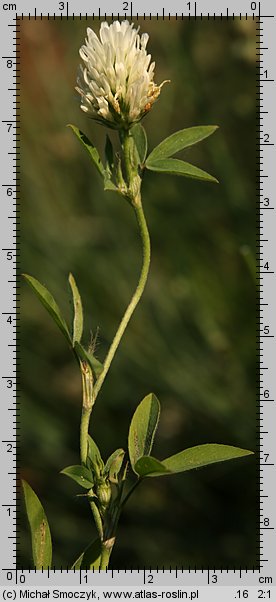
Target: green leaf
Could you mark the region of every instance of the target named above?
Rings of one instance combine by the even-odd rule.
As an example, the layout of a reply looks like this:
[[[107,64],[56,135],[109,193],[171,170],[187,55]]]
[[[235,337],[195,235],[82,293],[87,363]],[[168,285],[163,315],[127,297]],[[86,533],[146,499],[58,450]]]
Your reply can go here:
[[[90,366],[92,370],[93,374],[96,378],[100,375],[103,369],[103,366],[100,361],[95,358],[93,354],[86,350],[85,349],[79,342],[75,342],[74,348],[80,360],[83,361],[87,362]]]
[[[134,140],[138,155],[140,164],[143,164],[146,158],[147,150],[147,138],[145,130],[141,124],[137,123],[131,128],[130,133]]]
[[[115,178],[117,186],[117,190],[127,192],[127,187],[123,176],[121,162],[121,158],[118,152],[116,155],[115,174]]]
[[[114,191],[118,191],[118,189],[117,187],[112,181],[109,177],[105,177],[104,182],[104,191],[108,191],[109,190]]]
[[[33,290],[37,296],[40,301],[47,310],[56,323],[70,345],[71,347],[72,342],[68,328],[66,323],[55,300],[51,294],[46,288],[46,287],[33,277],[26,274],[22,274],[26,281]]]
[[[163,474],[170,474],[170,471],[165,467],[163,463],[151,456],[143,456],[136,462],[135,467],[135,471],[140,477],[153,476],[160,476]]]
[[[197,143],[208,137],[216,131],[219,126],[198,126],[184,129],[174,133],[165,139],[156,147],[153,150],[148,157],[146,162],[146,166],[153,161],[169,157],[180,151]]]
[[[74,563],[71,568],[77,570],[81,569],[86,570],[96,569],[96,570],[100,568],[101,556],[101,540],[98,538],[92,542],[84,551],[78,558]]]
[[[152,448],[154,437],[159,420],[160,410],[160,405],[158,400],[154,394],[148,394],[138,406],[131,421],[129,432],[128,441],[129,455],[132,468],[136,472],[135,467],[137,460],[141,457],[150,454]]]
[[[104,470],[104,474],[107,475],[112,483],[118,483],[118,475],[122,466],[123,461],[125,453],[123,449],[117,449],[108,459],[105,465]]]
[[[195,469],[215,463],[237,459],[254,453],[251,451],[231,446],[220,444],[203,444],[185,450],[166,459],[161,462],[151,457],[142,458],[136,463],[135,468],[136,472],[141,476],[161,476],[183,472]]]
[[[220,444],[205,444],[189,448],[162,461],[166,468],[175,473],[197,468],[211,464],[243,457],[254,453],[250,451],[232,446]]]
[[[22,483],[25,502],[28,519],[31,531],[32,547],[34,567],[38,570],[51,568],[52,558],[52,546],[50,530],[47,518],[43,508],[36,494],[27,482],[23,480]]]
[[[74,466],[69,466],[63,469],[60,473],[67,476],[76,482],[81,486],[86,489],[90,489],[94,486],[93,478],[90,471],[85,466],[79,465],[72,465]]]
[[[106,135],[105,154],[105,162],[106,160],[105,166],[104,189],[106,191],[110,190],[113,191],[117,191],[117,187],[116,186],[112,181],[111,179],[113,174],[114,168],[114,156],[113,147],[110,139],[108,135]]]
[[[152,171],[159,172],[191,178],[206,181],[214,182],[218,183],[217,179],[211,175],[197,167],[193,165],[178,159],[168,158],[163,159],[153,160],[150,162],[146,161],[146,168]]]
[[[98,447],[93,439],[89,434],[88,436],[88,459],[90,462],[92,467],[98,476],[102,476],[101,475],[104,469],[104,463],[101,457],[101,455]]]
[[[97,149],[96,148],[84,133],[77,127],[71,124],[68,124],[68,127],[70,127],[76,136],[83,145],[87,151],[92,161],[96,167],[98,171],[103,178],[105,177],[105,170],[101,160]]]
[[[74,278],[72,274],[70,273],[68,278],[72,293],[73,303],[74,309],[73,332],[73,346],[77,342],[81,341],[83,330],[83,314],[82,303],[80,295]]]
[[[106,137],[105,150],[105,161],[106,159],[105,171],[110,179],[113,172],[114,164],[114,158],[113,147],[110,139],[107,133]]]

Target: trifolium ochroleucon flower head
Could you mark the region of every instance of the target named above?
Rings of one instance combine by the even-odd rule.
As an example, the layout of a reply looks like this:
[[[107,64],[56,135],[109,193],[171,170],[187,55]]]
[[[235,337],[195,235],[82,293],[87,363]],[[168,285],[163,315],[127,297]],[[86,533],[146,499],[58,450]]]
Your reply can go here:
[[[127,21],[115,21],[110,25],[106,22],[101,23],[99,39],[92,29],[88,28],[86,42],[79,51],[84,64],[80,66],[76,90],[81,96],[81,109],[90,117],[105,124],[111,128],[122,129],[128,129],[132,124],[141,120],[144,115],[148,112],[158,97],[164,81],[161,85],[157,85],[153,82],[155,63],[151,62],[151,55],[147,53],[146,48],[149,36],[145,33],[140,36],[134,26]]]

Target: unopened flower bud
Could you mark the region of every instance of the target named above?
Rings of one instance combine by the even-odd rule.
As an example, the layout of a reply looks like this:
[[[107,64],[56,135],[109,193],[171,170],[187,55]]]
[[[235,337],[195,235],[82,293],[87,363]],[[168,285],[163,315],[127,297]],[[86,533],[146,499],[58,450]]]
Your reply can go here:
[[[111,498],[111,486],[109,482],[108,481],[104,481],[100,483],[99,483],[96,488],[96,494],[103,510],[105,510],[108,506],[110,502]]]

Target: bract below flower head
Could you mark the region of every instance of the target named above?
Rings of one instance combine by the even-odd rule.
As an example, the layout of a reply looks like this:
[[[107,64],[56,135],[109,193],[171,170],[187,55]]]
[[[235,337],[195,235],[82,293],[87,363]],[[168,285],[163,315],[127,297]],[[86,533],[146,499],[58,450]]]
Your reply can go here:
[[[114,21],[110,26],[106,21],[101,24],[99,38],[92,29],[88,28],[86,42],[81,48],[79,52],[84,64],[80,66],[76,90],[81,96],[81,109],[91,117],[113,128],[129,128],[131,124],[140,120],[150,109],[158,97],[163,84],[158,86],[153,82],[155,63],[151,59],[151,55],[147,53],[146,48],[149,36],[145,33],[140,36],[134,26],[127,21]]]

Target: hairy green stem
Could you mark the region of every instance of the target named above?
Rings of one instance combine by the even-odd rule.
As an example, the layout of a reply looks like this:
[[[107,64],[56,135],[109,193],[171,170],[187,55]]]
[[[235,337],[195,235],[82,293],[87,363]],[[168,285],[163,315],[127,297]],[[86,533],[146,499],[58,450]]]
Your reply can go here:
[[[101,553],[101,558],[100,569],[103,570],[109,569],[108,568],[110,556],[115,542],[115,537],[113,537],[109,539],[102,542]]]
[[[151,250],[149,234],[141,200],[140,189],[141,181],[138,172],[137,166],[133,165],[132,146],[132,142],[129,130],[121,135],[121,140],[124,157],[125,172],[127,181],[128,199],[134,209],[139,229],[142,245],[142,267],[137,287],[126,310],[107,354],[102,371],[94,385],[92,372],[86,362],[81,362],[81,366],[83,390],[83,404],[80,431],[80,449],[81,463],[86,466],[88,449],[88,433],[90,417],[92,408],[104,382],[117,349],[131,317],[143,293],[146,284],[149,271]],[[120,514],[121,508],[115,513],[114,519],[111,524],[104,527],[102,519],[96,504],[91,497],[89,501],[101,542],[101,557],[100,570],[107,570],[110,556],[115,542],[115,535]],[[123,506],[131,494],[137,484],[134,485],[123,501]]]
[[[103,540],[103,526],[102,521],[99,510],[95,502],[94,502],[92,496],[89,500],[90,507],[93,515],[96,526],[100,539]],[[93,490],[91,490],[91,495],[93,495]]]
[[[143,261],[142,268],[138,284],[133,296],[125,312],[106,357],[103,370],[97,380],[93,392],[93,401],[94,403],[102,386],[111,364],[122,337],[125,331],[131,317],[143,293],[147,280],[150,264],[150,239],[141,201],[139,196],[133,204],[139,228],[142,243],[143,253]]]
[[[86,465],[87,456],[88,448],[88,432],[90,419],[91,411],[85,410],[83,407],[82,411],[80,427],[80,454],[81,464]]]
[[[122,132],[120,136],[123,150],[125,170],[127,178],[127,183],[129,187],[130,185],[132,180],[135,175],[137,175],[137,170],[133,169],[133,166],[131,160],[131,142],[132,144],[131,136],[129,131],[125,131],[127,132]]]
[[[142,481],[142,479],[138,479],[133,486],[132,486],[122,502],[118,507],[113,518],[110,523],[105,530],[105,536],[102,542],[101,553],[101,560],[100,569],[108,569],[110,556],[115,542],[118,523],[123,508],[125,504],[136,488]]]

